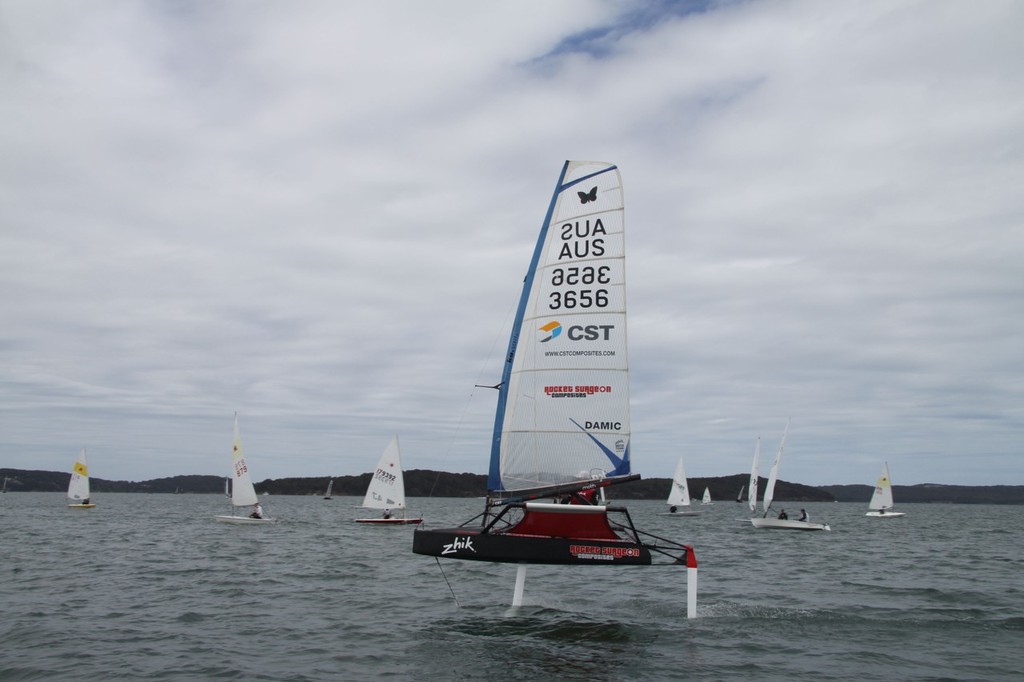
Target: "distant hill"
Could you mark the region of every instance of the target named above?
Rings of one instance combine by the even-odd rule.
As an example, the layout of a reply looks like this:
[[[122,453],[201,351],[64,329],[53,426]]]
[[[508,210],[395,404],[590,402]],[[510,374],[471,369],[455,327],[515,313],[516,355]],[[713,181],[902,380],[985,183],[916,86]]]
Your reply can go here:
[[[1024,504],[1024,486],[967,486],[936,484],[919,484],[910,486],[893,485],[893,494],[897,505],[904,503],[952,503],[975,504]],[[862,502],[866,505],[870,501],[873,491],[873,486],[865,485],[833,485],[820,487],[834,496],[837,501],[846,502]]]
[[[960,486],[937,484],[922,484],[910,486],[893,486],[896,503],[1024,504],[1024,486]],[[410,497],[480,497],[486,494],[486,476],[482,474],[444,472],[414,469],[405,472],[406,494]],[[224,493],[224,477],[204,475],[183,475],[138,482],[119,481],[91,478],[92,493],[122,492],[141,493]],[[333,494],[340,496],[364,496],[371,473],[360,475],[267,479],[256,484],[257,491],[280,495],[322,495],[333,477]],[[873,488],[868,485],[809,486],[780,480],[776,483],[775,500],[782,502],[869,502]],[[7,488],[8,492],[62,492],[67,490],[70,473],[0,468],[0,478],[8,477]],[[746,473],[720,477],[688,478],[691,496],[699,500],[706,486],[710,490],[714,502],[734,501],[742,486],[744,490],[749,478]],[[667,478],[650,478],[614,486],[611,496],[615,499],[666,499],[672,481]],[[766,479],[760,478],[759,497],[763,495]]]

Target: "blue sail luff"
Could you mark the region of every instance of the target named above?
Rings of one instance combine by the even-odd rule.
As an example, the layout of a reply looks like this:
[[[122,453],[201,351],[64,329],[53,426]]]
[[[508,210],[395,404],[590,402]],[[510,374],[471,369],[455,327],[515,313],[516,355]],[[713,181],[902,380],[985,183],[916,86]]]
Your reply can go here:
[[[570,161],[566,160],[563,166],[545,217],[525,279],[511,333],[502,373],[494,424],[488,482],[488,490],[503,490],[500,468],[500,450],[501,436],[507,400],[509,382],[525,312],[536,271],[537,265],[541,257],[550,224]]]
[[[544,249],[553,217],[561,194],[570,188],[593,179],[595,177],[617,169],[614,164],[566,183],[565,179],[572,162],[567,160],[563,166],[540,231],[523,285],[521,296],[514,320],[504,363],[495,414],[488,482],[488,491],[502,491],[506,489],[501,472],[501,452],[502,432],[506,412],[510,382],[523,324],[534,283],[538,266],[544,254]],[[628,448],[622,460],[605,451],[614,466],[615,474],[628,474],[629,470]]]

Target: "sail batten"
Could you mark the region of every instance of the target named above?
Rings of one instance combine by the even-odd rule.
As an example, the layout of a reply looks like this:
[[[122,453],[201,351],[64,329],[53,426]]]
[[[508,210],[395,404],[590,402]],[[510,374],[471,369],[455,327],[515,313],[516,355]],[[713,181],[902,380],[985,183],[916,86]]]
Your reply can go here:
[[[626,348],[626,312],[622,186],[616,165],[597,162],[565,162],[547,213],[526,276],[505,360],[496,413],[488,488],[494,492],[586,481],[596,477],[628,475],[630,427],[628,371]]]

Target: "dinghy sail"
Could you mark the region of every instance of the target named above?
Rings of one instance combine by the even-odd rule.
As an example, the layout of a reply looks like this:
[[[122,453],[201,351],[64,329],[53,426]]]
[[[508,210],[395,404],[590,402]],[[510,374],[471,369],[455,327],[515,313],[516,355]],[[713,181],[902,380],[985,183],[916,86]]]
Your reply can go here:
[[[264,513],[259,503],[244,454],[240,437],[237,414],[235,414],[233,425],[233,444],[232,453],[233,475],[230,500],[235,513],[228,515],[218,515],[214,517],[218,522],[245,525],[251,525],[272,523],[277,522]]]
[[[395,435],[383,453],[371,478],[363,501],[362,508],[380,511],[383,515],[373,518],[357,518],[355,522],[364,523],[392,525],[417,524],[422,523],[422,518],[406,518],[405,488],[398,436]]]
[[[90,488],[89,473],[86,458],[86,452],[83,448],[78,456],[73,467],[68,489],[67,496],[72,502],[66,505],[70,508],[89,509],[96,506],[90,499]]]
[[[498,389],[485,510],[480,516],[455,529],[415,531],[413,552],[434,556],[486,561],[564,564],[652,564],[652,550],[682,562],[694,562],[692,548],[659,538],[660,543],[644,543],[625,509],[596,504],[599,491],[608,486],[641,478],[631,472],[629,382],[627,357],[623,193],[618,167],[604,162],[568,161],[563,166],[525,278]],[[609,513],[623,520],[611,522]]]
[[[699,514],[699,512],[691,509],[691,503],[684,465],[682,457],[680,457],[677,464],[673,477],[669,495],[665,503],[669,505],[669,511],[665,514],[679,516],[694,516]]]
[[[869,517],[880,518],[897,518],[906,515],[902,512],[895,512],[893,495],[887,462],[883,466],[882,472],[878,480],[871,499],[869,503],[869,510],[865,515]]]

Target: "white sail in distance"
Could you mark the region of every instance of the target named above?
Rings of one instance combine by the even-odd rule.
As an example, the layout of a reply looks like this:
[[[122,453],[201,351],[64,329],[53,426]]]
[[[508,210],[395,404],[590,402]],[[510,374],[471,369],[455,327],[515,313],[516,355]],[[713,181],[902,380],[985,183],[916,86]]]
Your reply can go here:
[[[373,474],[362,504],[363,508],[384,509],[405,509],[405,498],[404,479],[402,469],[398,436],[395,435],[383,453]]]

